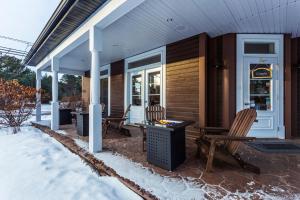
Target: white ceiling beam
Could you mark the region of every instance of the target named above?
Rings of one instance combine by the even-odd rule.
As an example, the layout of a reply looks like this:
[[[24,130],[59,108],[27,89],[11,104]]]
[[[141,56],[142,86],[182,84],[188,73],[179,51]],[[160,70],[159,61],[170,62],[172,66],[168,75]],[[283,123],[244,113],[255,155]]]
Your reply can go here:
[[[86,74],[84,73],[86,72],[77,70],[69,69],[61,68],[59,71],[60,74],[76,75],[80,76],[84,76]]]

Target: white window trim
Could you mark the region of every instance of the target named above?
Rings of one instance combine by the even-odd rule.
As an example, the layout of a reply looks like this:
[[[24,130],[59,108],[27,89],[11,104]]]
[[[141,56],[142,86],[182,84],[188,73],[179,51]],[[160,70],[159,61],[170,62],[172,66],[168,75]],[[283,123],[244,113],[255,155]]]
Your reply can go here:
[[[166,46],[164,46],[141,54],[125,59],[125,64],[124,91],[124,111],[125,111],[129,104],[129,97],[128,93],[130,84],[129,81],[128,74],[133,71],[138,71],[146,69],[150,69],[158,66],[156,65],[158,64],[154,64],[146,65],[144,66],[131,69],[128,69],[128,65],[129,63],[144,59],[150,57],[157,55],[161,55],[161,63],[162,81],[162,106],[166,108]]]
[[[243,89],[244,87],[242,79],[243,75],[243,56],[252,57],[267,57],[271,58],[274,57],[278,57],[279,69],[279,81],[283,84],[279,84],[279,96],[278,94],[279,102],[279,113],[278,124],[279,128],[278,135],[279,138],[284,139],[285,137],[284,114],[284,65],[283,61],[284,51],[284,42],[282,34],[237,34],[237,44],[236,48],[237,52],[236,77],[236,110],[237,112],[243,108],[242,101],[243,103]],[[244,54],[244,42],[275,42],[275,54]]]
[[[108,78],[108,106],[107,104],[108,108],[108,116],[112,115],[111,114],[111,65],[109,64],[101,67],[100,68],[100,72],[101,74],[101,71],[108,70],[108,74],[106,75],[102,75],[102,76],[100,75],[100,80],[103,79]]]

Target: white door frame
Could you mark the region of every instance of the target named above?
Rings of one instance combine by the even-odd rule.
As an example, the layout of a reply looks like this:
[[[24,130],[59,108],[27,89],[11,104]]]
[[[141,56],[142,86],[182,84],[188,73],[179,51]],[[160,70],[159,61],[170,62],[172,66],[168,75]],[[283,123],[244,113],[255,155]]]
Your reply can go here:
[[[100,80],[103,79],[108,78],[108,105],[105,106],[108,106],[108,116],[110,116],[111,112],[111,67],[109,63],[108,65],[107,65],[100,67]],[[108,70],[108,74],[106,75],[101,75],[101,71],[106,71],[104,70]],[[101,85],[100,88],[101,90]]]
[[[237,34],[237,55],[236,78],[236,108],[237,112],[241,110],[244,106],[243,104],[244,90],[244,83],[243,78],[244,70],[243,72],[244,57],[250,57],[248,58],[254,57],[258,58],[277,57],[278,59],[279,70],[278,71],[278,79],[279,83],[277,88],[278,94],[276,98],[279,100],[278,119],[278,125],[273,125],[278,127],[277,137],[283,139],[285,138],[284,115],[284,71],[283,58],[284,54],[283,41],[283,34]],[[275,42],[275,54],[244,54],[244,42]]]
[[[129,79],[130,72],[145,70],[146,69],[157,68],[161,67],[162,86],[161,84],[162,91],[161,92],[162,106],[165,107],[166,105],[166,45],[162,47],[158,48],[138,55],[125,59],[125,64],[124,91],[124,111],[125,111],[129,104],[130,100],[130,77]],[[150,57],[154,56],[157,55],[161,55],[161,60],[160,67],[157,63],[134,68],[132,69],[128,69],[128,65],[129,63],[144,59]]]

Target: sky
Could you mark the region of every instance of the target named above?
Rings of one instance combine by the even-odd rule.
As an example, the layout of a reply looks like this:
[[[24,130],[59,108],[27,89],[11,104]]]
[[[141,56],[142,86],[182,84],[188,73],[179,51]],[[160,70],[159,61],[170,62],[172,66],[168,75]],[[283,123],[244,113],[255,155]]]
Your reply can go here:
[[[33,43],[34,43],[49,19],[58,5],[61,0],[0,0],[0,36],[5,36],[27,41]],[[0,38],[0,46],[3,46],[20,50],[25,50],[28,45]],[[26,49],[29,51],[30,47]]]

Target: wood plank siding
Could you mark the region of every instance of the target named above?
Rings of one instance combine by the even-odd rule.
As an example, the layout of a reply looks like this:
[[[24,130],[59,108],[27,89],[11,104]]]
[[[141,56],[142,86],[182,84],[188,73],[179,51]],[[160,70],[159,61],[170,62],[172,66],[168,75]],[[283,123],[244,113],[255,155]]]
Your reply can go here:
[[[199,136],[198,130],[192,128],[199,126],[199,121],[204,127],[206,122],[206,110],[205,105],[198,106],[200,101],[204,105],[206,101],[206,61],[206,43],[207,38],[206,34],[202,34],[173,43],[166,46],[166,111],[167,118],[173,118],[187,120],[192,120],[196,122],[193,127],[189,127],[187,132],[191,136]],[[199,113],[201,113],[201,117],[199,117]]]
[[[90,77],[89,72],[86,72],[85,76],[82,77],[82,98],[83,106],[83,110],[88,111],[88,107],[90,102]]]
[[[122,116],[124,112],[124,60],[120,60],[122,61],[118,61],[111,64],[111,115],[114,116]]]

